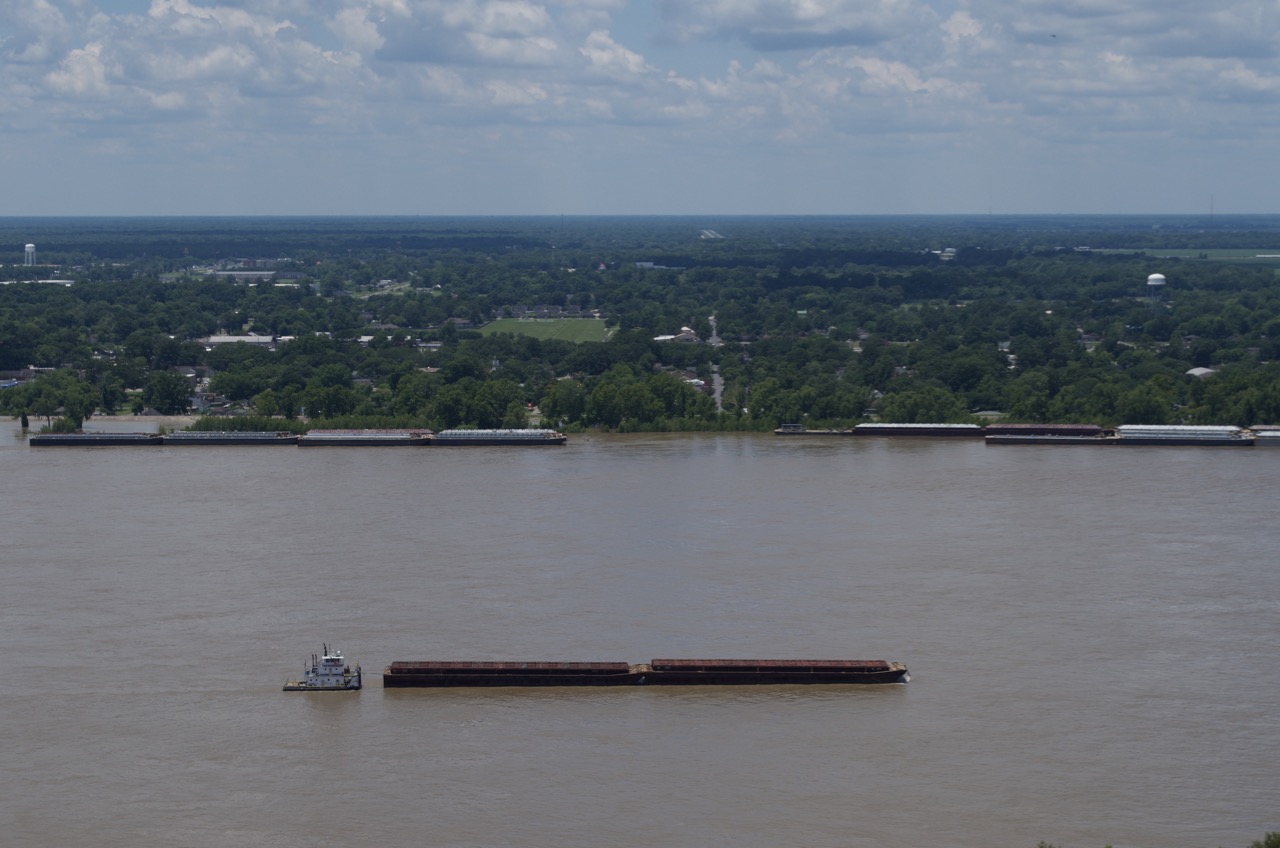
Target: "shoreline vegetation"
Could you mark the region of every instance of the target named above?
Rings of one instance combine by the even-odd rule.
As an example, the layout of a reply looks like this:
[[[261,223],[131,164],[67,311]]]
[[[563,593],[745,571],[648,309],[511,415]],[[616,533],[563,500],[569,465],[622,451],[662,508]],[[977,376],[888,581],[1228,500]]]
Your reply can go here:
[[[1266,833],[1262,839],[1256,840],[1249,845],[1248,848],[1280,848],[1280,831]],[[1040,841],[1035,848],[1065,848],[1065,846],[1061,846],[1043,841]],[[1112,848],[1112,846],[1108,845],[1104,848]]]
[[[1035,423],[1264,425],[1280,423],[1280,216],[1185,216],[556,218],[324,219],[49,219],[0,221],[0,309],[0,411],[35,429],[73,432],[94,416],[143,411],[194,416],[186,426],[202,429],[548,427],[568,432],[768,432],[782,425],[842,429],[861,423]],[[39,243],[42,266],[23,265],[22,244]]]

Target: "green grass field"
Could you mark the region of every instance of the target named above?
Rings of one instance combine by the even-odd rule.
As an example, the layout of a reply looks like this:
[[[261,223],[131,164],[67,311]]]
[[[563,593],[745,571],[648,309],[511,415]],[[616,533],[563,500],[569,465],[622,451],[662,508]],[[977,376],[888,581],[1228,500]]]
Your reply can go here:
[[[541,339],[558,339],[576,343],[590,341],[600,342],[605,340],[610,332],[604,321],[596,319],[524,319],[506,318],[496,320],[480,328],[481,334],[510,333],[529,336]]]
[[[1270,249],[1221,249],[1217,248],[1199,249],[1195,248],[1179,249],[1160,248],[1131,250],[1119,249],[1102,249],[1094,252],[1110,254],[1139,253],[1158,258],[1173,258],[1193,260],[1227,262],[1239,264],[1254,264],[1272,266],[1280,266],[1280,248]]]

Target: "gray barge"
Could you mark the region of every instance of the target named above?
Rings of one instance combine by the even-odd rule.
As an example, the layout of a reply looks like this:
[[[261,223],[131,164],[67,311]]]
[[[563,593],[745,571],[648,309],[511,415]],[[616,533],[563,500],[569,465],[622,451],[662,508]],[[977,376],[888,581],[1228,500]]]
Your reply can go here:
[[[1189,425],[1122,425],[1116,429],[1115,444],[1122,446],[1252,446],[1255,441],[1253,434],[1241,428],[1233,426]]]
[[[774,430],[774,434],[780,436],[860,436],[931,438],[981,438],[985,432],[979,424],[916,423],[862,423],[852,428],[834,429],[830,428],[810,429],[800,424],[784,424]]]
[[[298,444],[298,435],[288,432],[193,431],[179,431],[163,435],[163,443],[167,446],[284,446]]]
[[[159,446],[163,444],[163,436],[153,433],[75,432],[77,433],[46,433],[34,434],[29,437],[29,445],[35,447],[66,446]]]
[[[435,446],[529,446],[564,445],[567,440],[565,434],[549,429],[454,429],[438,432],[430,437],[430,445]]]
[[[359,429],[353,430],[331,429],[308,430],[296,443],[303,447],[341,447],[426,446],[430,444],[431,430],[393,429]]]

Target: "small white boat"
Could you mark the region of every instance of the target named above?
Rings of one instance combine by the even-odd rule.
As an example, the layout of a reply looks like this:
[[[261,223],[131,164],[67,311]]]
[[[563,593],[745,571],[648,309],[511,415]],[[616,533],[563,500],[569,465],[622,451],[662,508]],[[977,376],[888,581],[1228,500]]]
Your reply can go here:
[[[325,644],[321,655],[312,654],[310,665],[305,667],[302,679],[286,681],[283,691],[343,691],[358,690],[362,688],[361,670],[358,664],[352,669],[346,662],[340,651],[332,650]]]

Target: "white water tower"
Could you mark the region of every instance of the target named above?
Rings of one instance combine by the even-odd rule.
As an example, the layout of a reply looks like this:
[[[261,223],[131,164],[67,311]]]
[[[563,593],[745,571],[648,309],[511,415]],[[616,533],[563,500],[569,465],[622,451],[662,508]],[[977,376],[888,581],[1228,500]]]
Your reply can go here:
[[[35,266],[36,245],[29,243],[25,245],[25,259],[24,264],[27,266]]]
[[[1149,299],[1153,313],[1157,311],[1162,300],[1166,279],[1164,275],[1158,273],[1149,275],[1147,279],[1147,290]]]

